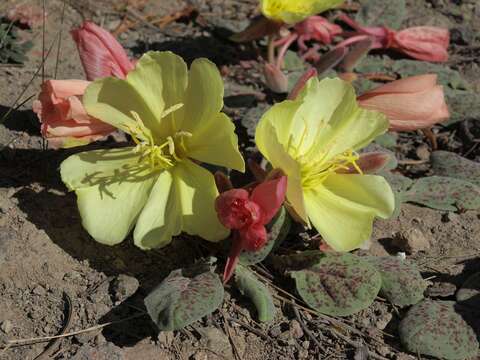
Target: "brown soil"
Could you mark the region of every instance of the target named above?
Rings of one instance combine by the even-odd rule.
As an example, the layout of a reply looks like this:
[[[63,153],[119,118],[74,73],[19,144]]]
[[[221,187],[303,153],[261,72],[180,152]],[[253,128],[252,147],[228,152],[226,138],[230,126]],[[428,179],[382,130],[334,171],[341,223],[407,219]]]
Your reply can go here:
[[[299,323],[292,308],[288,303],[275,300],[280,310],[273,324],[261,325],[255,322],[255,312],[235,289],[228,287],[223,308],[182,331],[159,334],[154,325],[144,313],[143,297],[172,270],[192,263],[207,252],[198,239],[179,237],[171,245],[158,251],[142,252],[133,245],[131,239],[113,248],[95,243],[82,228],[73,194],[68,194],[59,177],[58,168],[60,161],[78,150],[44,150],[30,100],[0,126],[0,176],[0,338],[0,344],[6,339],[24,339],[54,335],[61,331],[71,310],[70,332],[109,322],[114,323],[97,330],[63,338],[52,348],[51,359],[232,359],[236,356],[242,359],[360,359],[366,348],[381,358],[403,359],[415,358],[402,352],[394,326],[400,316],[393,307],[380,300],[356,316],[342,320],[351,330],[340,324],[333,328],[328,320],[302,311],[303,317],[318,345]],[[189,60],[203,55],[216,62],[224,73],[229,101],[226,111],[236,120],[245,151],[251,152],[246,130],[239,123],[252,104],[265,97],[255,49],[248,46],[238,47],[224,39],[229,31],[241,30],[255,11],[256,1],[192,0],[198,15],[174,22],[162,29],[155,29],[141,21],[132,29],[121,34],[120,40],[135,56],[148,49],[173,50]],[[427,239],[431,248],[408,257],[416,261],[425,277],[431,277],[433,295],[450,298],[466,276],[480,270],[480,212],[448,213],[408,204],[403,206],[398,218],[376,223],[371,252],[395,254],[403,249],[393,246],[393,239],[399,232],[416,227]],[[125,13],[120,2],[87,0],[66,5],[57,78],[84,78],[76,50],[67,30],[80,24],[84,15],[113,31]],[[0,116],[7,111],[36,72],[41,62],[42,27],[21,34],[35,43],[28,60],[22,67],[0,66]],[[459,14],[457,9],[470,9],[439,0],[410,0],[408,24],[437,24],[478,34],[478,25]],[[478,44],[473,41],[466,46],[453,48],[454,54],[476,53],[476,60],[452,64],[479,88]],[[0,359],[34,359],[46,349],[48,341],[33,345],[16,346],[0,351]],[[60,28],[62,1],[50,0],[47,4],[48,12],[45,41],[48,49]],[[181,0],[149,1],[142,14],[169,15],[184,8],[187,2]],[[413,133],[398,151],[404,158],[414,153],[413,144],[424,139]],[[42,80],[41,71],[21,99],[37,93]],[[53,78],[55,71],[55,55],[50,55],[43,76]],[[455,141],[467,146],[454,128],[448,129]],[[5,1],[0,6],[1,13],[20,1]],[[480,3],[463,1],[471,6],[473,13],[480,14]],[[279,280],[277,284],[293,292],[290,283]],[[402,169],[415,175],[417,169],[412,165]],[[474,151],[468,156],[479,161],[480,151]],[[101,146],[114,145],[115,139],[109,138]],[[40,6],[41,0],[29,1]]]

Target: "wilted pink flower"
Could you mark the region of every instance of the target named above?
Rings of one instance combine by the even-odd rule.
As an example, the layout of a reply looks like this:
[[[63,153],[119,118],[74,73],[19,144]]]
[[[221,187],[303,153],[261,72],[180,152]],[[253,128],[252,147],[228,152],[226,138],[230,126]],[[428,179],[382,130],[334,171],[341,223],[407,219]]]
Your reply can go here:
[[[80,145],[102,138],[115,130],[115,128],[88,115],[85,110],[82,103],[82,96],[90,82],[81,80],[48,80],[42,84],[41,92],[38,98],[33,104],[33,110],[37,115],[41,122],[41,132],[44,137],[48,139],[53,147],[68,147]]]
[[[267,233],[265,225],[269,223],[278,211],[284,201],[287,185],[287,180],[286,176],[282,176],[276,179],[265,181],[254,188],[251,194],[245,189],[231,189],[220,194],[216,199],[215,206],[219,220],[226,227],[233,230],[232,248],[228,257],[223,276],[225,283],[229,280],[232,275],[242,250],[253,251],[257,251],[263,247],[267,241]]]
[[[81,61],[86,74],[86,79],[92,81],[99,78],[111,76],[119,78],[125,78],[128,72],[134,68],[134,63],[128,57],[124,49],[111,33],[91,22],[85,21],[80,28],[71,31],[72,36],[77,45]]]
[[[294,30],[299,36],[297,40],[299,46],[301,50],[306,51],[308,47],[305,45],[305,41],[315,40],[324,44],[329,44],[333,41],[333,37],[342,33],[342,28],[339,26],[330,22],[322,16],[311,16],[299,23],[294,26]]]
[[[367,109],[380,111],[386,115],[390,122],[390,130],[395,131],[406,131],[426,128],[443,121],[449,117],[449,112],[445,101],[443,87],[437,84],[437,75],[432,74],[428,74],[402,79],[386,84],[368,92],[358,97],[358,101],[360,106]]]
[[[448,29],[430,26],[422,26],[409,28],[399,31],[395,31],[386,27],[364,27],[359,24],[344,14],[340,14],[339,19],[343,21],[353,28],[355,32],[349,34],[350,38],[340,43],[338,46],[345,46],[353,44],[368,38],[372,39],[372,49],[394,49],[416,59],[434,62],[444,62],[448,60],[449,33]]]
[[[394,34],[391,48],[398,50],[408,55],[413,58],[426,61],[437,62],[444,62],[448,60],[448,54],[447,50],[449,45],[449,40],[450,36],[448,30],[443,28],[428,26],[419,26],[405,29]]]

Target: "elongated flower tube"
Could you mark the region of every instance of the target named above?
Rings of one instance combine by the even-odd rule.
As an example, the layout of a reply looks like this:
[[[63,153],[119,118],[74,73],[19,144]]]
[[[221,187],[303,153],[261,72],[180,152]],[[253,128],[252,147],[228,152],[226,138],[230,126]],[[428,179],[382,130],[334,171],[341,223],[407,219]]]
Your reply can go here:
[[[335,7],[343,3],[345,0],[260,0],[262,13],[268,18],[277,21],[289,24],[293,24],[301,21],[312,15],[318,14],[327,10]]]
[[[175,235],[183,231],[210,241],[218,241],[228,236],[229,231],[218,221],[213,203],[218,194],[213,175],[197,163],[202,162],[244,171],[244,161],[239,151],[233,123],[221,110],[223,106],[223,83],[216,65],[205,59],[198,59],[193,62],[189,71],[181,58],[170,52],[149,52],[143,55],[126,79],[107,78],[96,81],[88,87],[83,98],[83,102],[88,114],[130,134],[134,142],[134,146],[85,152],[70,156],[61,165],[61,178],[69,189],[75,191],[83,226],[96,241],[111,246],[122,241],[135,226],[133,234],[135,244],[144,250],[167,245]]]
[[[357,164],[359,156],[356,152],[388,129],[388,121],[384,115],[378,112],[361,109],[357,104],[354,90],[351,85],[339,79],[326,79],[319,82],[318,78],[311,78],[295,100],[287,100],[277,104],[264,114],[258,125],[255,138],[258,149],[274,168],[280,168],[288,177],[287,200],[296,217],[308,225],[313,225],[332,248],[337,251],[349,251],[357,248],[370,238],[373,219],[377,216],[383,218],[391,217],[394,207],[394,198],[391,188],[383,177],[364,174]],[[356,169],[356,174],[349,171],[352,166]]]

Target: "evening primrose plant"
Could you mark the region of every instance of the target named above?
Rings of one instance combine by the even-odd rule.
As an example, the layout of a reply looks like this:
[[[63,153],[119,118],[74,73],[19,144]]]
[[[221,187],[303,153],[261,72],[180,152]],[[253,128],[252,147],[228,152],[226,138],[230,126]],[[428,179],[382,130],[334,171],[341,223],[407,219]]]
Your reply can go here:
[[[129,134],[135,142],[135,146],[84,152],[69,157],[61,165],[61,178],[69,189],[75,191],[83,226],[96,241],[109,245],[120,243],[134,227],[133,235],[135,244],[144,250],[167,245],[175,235],[183,231],[210,241],[218,241],[228,237],[229,231],[219,222],[213,205],[218,194],[213,175],[198,164],[206,163],[244,171],[244,161],[239,151],[232,121],[222,112],[224,87],[219,71],[214,64],[204,58],[193,61],[189,71],[182,58],[170,52],[147,52],[137,63],[135,69],[128,73],[125,79],[107,78],[96,81],[88,87],[83,97],[83,103],[88,114]]]
[[[337,251],[349,251],[357,248],[370,238],[373,219],[377,216],[381,218],[389,218],[394,211],[394,196],[388,183],[383,177],[363,174],[357,163],[359,156],[357,152],[388,129],[389,123],[385,116],[381,113],[360,108],[357,103],[354,89],[351,85],[339,79],[327,79],[320,81],[315,77],[307,82],[304,88],[294,100],[287,100],[275,105],[263,115],[256,129],[255,141],[259,150],[274,168],[280,168],[288,177],[287,198],[289,205],[295,216],[309,226],[313,225],[331,248]]]

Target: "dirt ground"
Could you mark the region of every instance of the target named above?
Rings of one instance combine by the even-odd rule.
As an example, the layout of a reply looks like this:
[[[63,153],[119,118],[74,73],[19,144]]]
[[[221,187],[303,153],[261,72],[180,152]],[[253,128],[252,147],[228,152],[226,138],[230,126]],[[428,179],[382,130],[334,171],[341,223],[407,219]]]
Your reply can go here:
[[[142,298],[172,270],[190,264],[208,252],[199,239],[180,236],[169,247],[145,253],[135,247],[130,239],[115,247],[107,247],[94,242],[82,228],[74,195],[67,192],[59,177],[58,167],[61,161],[79,149],[53,151],[43,148],[38,125],[29,100],[0,127],[0,340],[25,339],[55,335],[69,322],[68,333],[104,324],[95,330],[65,337],[54,344],[46,342],[0,350],[0,359],[129,359],[334,359],[364,359],[368,349],[371,359],[409,359],[414,357],[403,352],[396,331],[399,312],[380,298],[368,309],[354,316],[336,321],[303,311],[299,317],[288,302],[276,297],[276,305],[280,310],[272,324],[258,324],[255,320],[255,310],[234,289],[227,286],[226,299],[220,310],[181,331],[161,334],[145,313]],[[75,46],[68,33],[69,29],[80,24],[83,18],[92,19],[113,32],[125,16],[137,23],[118,38],[134,57],[149,49],[175,51],[188,61],[201,56],[208,57],[219,66],[226,82],[226,112],[235,120],[243,151],[248,155],[254,152],[251,140],[251,119],[257,108],[266,106],[274,100],[263,85],[257,48],[249,45],[236,45],[226,40],[229,34],[244,28],[256,10],[257,1],[205,0],[176,0],[148,1],[138,10],[126,10],[126,1],[101,1],[85,0],[66,2],[57,75],[59,79],[80,78],[84,76]],[[370,251],[375,254],[394,254],[405,249],[394,246],[394,238],[403,231],[417,228],[430,246],[409,257],[414,260],[431,283],[427,292],[431,297],[450,299],[468,275],[480,270],[480,212],[449,213],[404,203],[398,218],[376,223]],[[452,29],[452,60],[447,64],[462,74],[476,90],[480,90],[480,5],[479,1],[409,0],[406,25],[441,25]],[[42,79],[37,70],[41,62],[42,46],[42,26],[21,34],[35,44],[23,66],[0,66],[0,117],[13,104],[33,76],[33,83],[20,98],[25,99],[37,93]],[[480,130],[478,117],[441,130],[446,140],[439,143],[440,148],[456,152],[476,161],[480,161]],[[407,175],[427,174],[430,170],[429,162],[418,162],[418,145],[429,153],[431,149],[420,133],[401,135],[395,151],[401,162],[400,169]],[[47,0],[46,49],[53,42],[61,27],[63,1]],[[196,12],[162,27],[154,26],[141,19],[144,15],[167,16],[185,8],[190,3]],[[56,46],[45,66],[44,76],[51,79],[56,74]],[[275,284],[294,293],[292,284],[279,278]],[[22,1],[3,1],[0,7],[0,13]],[[109,138],[101,146],[113,145],[122,139]],[[301,241],[307,240],[291,237],[285,246]],[[50,345],[47,356],[38,357]],[[41,0],[29,1],[41,6]]]

